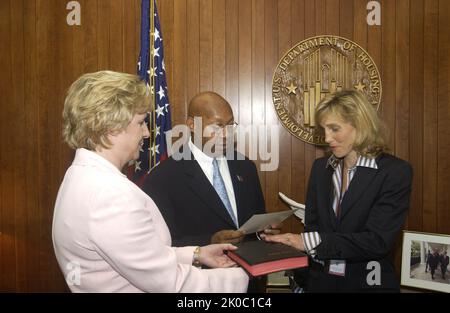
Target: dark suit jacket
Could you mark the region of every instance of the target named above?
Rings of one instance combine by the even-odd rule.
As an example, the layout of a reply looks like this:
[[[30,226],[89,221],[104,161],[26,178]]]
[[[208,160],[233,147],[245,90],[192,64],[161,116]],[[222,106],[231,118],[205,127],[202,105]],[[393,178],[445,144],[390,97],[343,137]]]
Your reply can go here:
[[[337,221],[332,207],[333,189],[332,179],[333,171],[332,167],[326,167],[328,157],[317,159],[313,165],[308,188],[306,204],[305,231],[310,232],[315,231],[319,232],[322,242],[316,249],[318,259],[324,260],[337,259],[346,259],[346,269],[345,278],[330,275],[319,267],[310,267],[307,291],[336,291],[340,292],[353,291],[399,290],[399,285],[390,256],[390,252],[406,218],[409,205],[412,180],[412,168],[408,163],[388,154],[382,154],[377,159],[378,170],[364,167],[358,168],[341,203],[341,219]],[[367,276],[374,269],[367,266],[369,261],[376,261],[380,264],[381,276],[381,285],[370,286],[367,282]]]
[[[143,189],[155,202],[160,210],[171,232],[173,246],[200,245],[210,244],[210,240],[213,234],[221,230],[232,229],[236,228],[220,198],[190,151],[191,160],[175,160],[171,157],[152,171],[144,184]],[[236,201],[239,225],[243,224],[254,214],[265,213],[265,204],[255,164],[247,158],[240,160],[235,159],[227,161],[233,185]]]

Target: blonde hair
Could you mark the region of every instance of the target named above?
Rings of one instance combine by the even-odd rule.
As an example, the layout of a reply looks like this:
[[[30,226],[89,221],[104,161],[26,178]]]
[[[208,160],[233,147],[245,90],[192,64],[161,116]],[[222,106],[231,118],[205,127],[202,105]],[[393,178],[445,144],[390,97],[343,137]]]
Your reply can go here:
[[[148,111],[150,98],[147,86],[138,76],[129,74],[110,71],[99,71],[99,72],[84,74],[73,83],[69,89],[64,105],[63,114],[63,139],[72,149],[83,148],[94,150],[98,146],[108,149],[111,145],[108,135],[124,130],[132,120],[135,114],[141,114]]]
[[[334,93],[328,97],[324,98],[318,105],[315,112],[315,117],[316,125],[320,125],[326,116],[333,115],[340,117],[346,122],[351,124],[356,130],[356,137],[353,148],[356,152],[364,156],[375,157],[381,153],[387,151],[385,128],[374,107],[370,104],[365,95],[355,90],[348,90]]]

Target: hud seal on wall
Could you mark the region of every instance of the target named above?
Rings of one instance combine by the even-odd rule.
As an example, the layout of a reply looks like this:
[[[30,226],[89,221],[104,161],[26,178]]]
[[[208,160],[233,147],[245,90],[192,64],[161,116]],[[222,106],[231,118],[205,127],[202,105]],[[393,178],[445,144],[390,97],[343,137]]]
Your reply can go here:
[[[295,137],[308,143],[319,145],[326,145],[324,136],[319,130],[314,120],[314,111],[320,100],[330,94],[340,90],[357,89],[365,95],[378,111],[382,92],[381,77],[375,62],[365,50],[353,41],[339,36],[323,36],[311,37],[300,42],[293,47],[282,57],[275,70],[272,83],[272,95],[276,112],[283,126]]]

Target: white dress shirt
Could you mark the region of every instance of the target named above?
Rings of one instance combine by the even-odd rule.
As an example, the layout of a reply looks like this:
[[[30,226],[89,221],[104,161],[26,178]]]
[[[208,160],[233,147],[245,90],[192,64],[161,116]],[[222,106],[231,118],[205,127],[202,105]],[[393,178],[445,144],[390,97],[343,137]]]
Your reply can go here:
[[[217,159],[220,173],[223,179],[227,193],[229,199],[234,213],[237,221],[238,221],[237,214],[237,208],[234,190],[228,166],[227,159],[223,156],[218,156]],[[202,151],[189,140],[189,147],[193,154],[196,161],[197,161],[212,186],[213,184],[213,157],[209,156]],[[236,226],[239,227],[239,225]]]

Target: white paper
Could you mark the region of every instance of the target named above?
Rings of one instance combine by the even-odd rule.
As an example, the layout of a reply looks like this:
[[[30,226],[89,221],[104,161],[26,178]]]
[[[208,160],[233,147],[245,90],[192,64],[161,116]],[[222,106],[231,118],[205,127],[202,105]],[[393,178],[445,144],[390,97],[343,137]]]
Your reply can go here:
[[[301,221],[304,225],[305,217],[305,205],[297,202],[289,198],[285,195],[283,193],[279,192],[279,196],[280,196],[282,200],[290,206],[292,210],[295,210],[295,214]]]
[[[239,228],[240,231],[244,231],[247,234],[261,231],[267,228],[272,224],[276,224],[281,222],[293,214],[297,210],[286,210],[288,211],[276,212],[275,213],[257,214],[253,215],[246,223]]]

